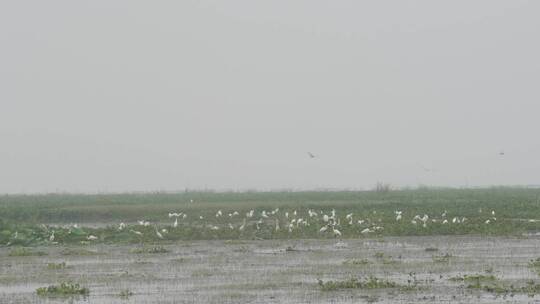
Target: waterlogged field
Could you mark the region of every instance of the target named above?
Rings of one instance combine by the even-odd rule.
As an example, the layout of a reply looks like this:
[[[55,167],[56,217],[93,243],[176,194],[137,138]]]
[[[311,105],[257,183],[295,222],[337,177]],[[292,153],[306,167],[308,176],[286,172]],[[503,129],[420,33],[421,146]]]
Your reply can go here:
[[[528,302],[540,300],[540,206],[540,189],[493,188],[470,190],[421,190],[378,192],[190,193],[163,194],[1,196],[0,201],[0,303],[54,303],[59,302],[130,303],[275,303],[440,302]]]
[[[239,303],[491,303],[532,303],[540,300],[540,278],[533,260],[540,256],[540,238],[481,237],[475,236],[447,236],[441,237],[421,236],[417,237],[387,237],[383,239],[318,240],[210,241],[184,241],[160,245],[131,245],[41,246],[31,250],[44,252],[43,256],[10,256],[11,248],[0,248],[0,303]],[[37,289],[69,282],[89,291],[74,294],[38,293]]]

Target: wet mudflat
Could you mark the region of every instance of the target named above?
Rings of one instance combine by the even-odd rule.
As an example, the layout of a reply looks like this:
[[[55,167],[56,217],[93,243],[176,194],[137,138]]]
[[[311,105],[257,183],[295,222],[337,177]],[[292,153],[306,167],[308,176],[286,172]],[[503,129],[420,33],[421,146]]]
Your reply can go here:
[[[7,247],[0,248],[0,303],[369,303],[540,303],[540,296],[531,288],[527,291],[517,288],[540,283],[540,276],[530,262],[540,256],[540,238],[534,236],[518,238],[467,236],[430,236],[426,237],[389,237],[374,239],[319,240],[209,241],[178,242],[158,245],[121,245],[55,246],[34,247],[29,250],[42,253],[35,256],[13,256],[11,249]],[[62,282],[74,282],[91,290],[88,296],[43,296],[36,293],[37,288],[58,284]],[[324,285],[329,282],[347,282],[370,279],[389,281],[394,287],[363,286]],[[467,277],[476,277],[477,281],[467,281]],[[484,287],[485,278],[492,281]]]

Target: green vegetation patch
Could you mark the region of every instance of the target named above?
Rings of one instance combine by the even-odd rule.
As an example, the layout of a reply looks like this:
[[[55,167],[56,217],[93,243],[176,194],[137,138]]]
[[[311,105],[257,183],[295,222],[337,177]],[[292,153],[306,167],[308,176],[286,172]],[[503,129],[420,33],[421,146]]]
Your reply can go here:
[[[450,260],[452,256],[448,253],[445,253],[447,254],[436,256],[432,256],[432,259],[434,263],[449,263]]]
[[[387,255],[382,252],[376,252],[374,255],[375,258],[383,264],[394,264],[399,262],[391,256],[389,255]]]
[[[124,299],[128,299],[130,297],[134,295],[134,293],[128,289],[123,289],[125,290],[121,290],[119,294],[119,297]]]
[[[319,279],[318,280],[318,284],[322,291],[333,291],[343,289],[377,289],[392,288],[401,287],[397,283],[387,280],[381,279],[371,276],[363,280],[355,278],[352,278],[340,281],[327,281],[325,282]]]
[[[167,253],[170,251],[169,250],[162,246],[154,246],[152,247],[148,247],[136,248],[131,250],[131,253],[140,254],[158,254]]]
[[[370,261],[366,259],[351,259],[343,261],[344,266],[345,265],[354,265],[361,266],[370,264]]]
[[[540,284],[539,284],[532,280],[527,281],[525,286],[516,286],[512,284],[508,284],[501,281],[493,275],[482,275],[479,274],[475,275],[465,275],[461,277],[454,277],[449,279],[450,281],[459,282],[463,282],[467,284],[466,287],[469,289],[475,289],[482,290],[486,292],[498,294],[519,293],[523,293],[532,296],[540,294]]]
[[[540,276],[540,258],[536,258],[538,259],[531,260],[529,263],[529,267],[539,274]]]
[[[61,296],[82,295],[87,296],[90,292],[89,288],[82,287],[76,283],[67,282],[63,282],[59,285],[51,285],[47,287],[42,287],[37,289],[36,292],[39,296]]]
[[[38,251],[32,250],[28,248],[24,247],[13,248],[9,253],[9,256],[14,257],[34,256],[43,256],[47,255],[47,253],[43,251]]]
[[[47,269],[53,270],[57,270],[66,268],[67,266],[65,262],[60,262],[62,263],[48,263],[47,265]]]
[[[454,277],[453,277],[448,280],[455,282],[463,282],[467,283],[474,284],[485,282],[490,282],[497,281],[497,277],[493,275],[486,275],[476,274],[474,275],[466,275]]]
[[[60,253],[65,256],[88,256],[97,255],[100,253],[98,252],[89,250],[82,248],[64,248]]]

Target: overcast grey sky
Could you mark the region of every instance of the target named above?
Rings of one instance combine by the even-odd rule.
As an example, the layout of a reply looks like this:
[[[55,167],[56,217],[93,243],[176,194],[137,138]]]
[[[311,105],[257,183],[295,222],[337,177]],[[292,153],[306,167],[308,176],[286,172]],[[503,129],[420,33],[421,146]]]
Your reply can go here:
[[[71,192],[173,190],[188,188],[243,189],[371,187],[378,180],[398,186],[435,185],[444,186],[520,184],[540,184],[540,1],[507,0],[463,1],[252,1],[1,1],[0,6],[0,193],[67,191]],[[310,160],[308,150],[319,157]]]

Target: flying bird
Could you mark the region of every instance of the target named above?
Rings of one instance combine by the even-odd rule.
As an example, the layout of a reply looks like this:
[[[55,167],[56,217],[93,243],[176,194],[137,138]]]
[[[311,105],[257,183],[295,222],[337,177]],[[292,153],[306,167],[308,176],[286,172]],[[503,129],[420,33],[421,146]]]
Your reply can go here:
[[[311,159],[316,158],[316,155],[312,154],[314,153],[308,152],[307,153],[308,155]]]
[[[436,171],[432,168],[427,167],[423,165],[420,162],[418,165],[423,171],[427,173],[432,172]]]

